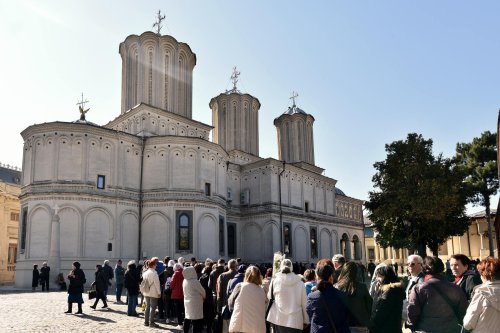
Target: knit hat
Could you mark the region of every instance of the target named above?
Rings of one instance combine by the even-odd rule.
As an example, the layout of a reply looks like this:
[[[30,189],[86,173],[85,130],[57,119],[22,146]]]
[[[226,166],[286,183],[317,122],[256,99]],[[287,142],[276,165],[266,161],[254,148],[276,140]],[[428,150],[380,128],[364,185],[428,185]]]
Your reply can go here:
[[[243,264],[239,266],[237,272],[240,273],[244,274],[247,271],[245,270],[249,267],[248,266]]]

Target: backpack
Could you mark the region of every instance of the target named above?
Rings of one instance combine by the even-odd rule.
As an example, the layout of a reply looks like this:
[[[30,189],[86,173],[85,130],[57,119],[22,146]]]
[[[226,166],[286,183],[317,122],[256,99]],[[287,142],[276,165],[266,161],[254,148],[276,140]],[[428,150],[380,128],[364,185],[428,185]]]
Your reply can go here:
[[[149,293],[151,284],[148,283],[147,279],[143,279],[139,287],[142,294],[147,293]]]

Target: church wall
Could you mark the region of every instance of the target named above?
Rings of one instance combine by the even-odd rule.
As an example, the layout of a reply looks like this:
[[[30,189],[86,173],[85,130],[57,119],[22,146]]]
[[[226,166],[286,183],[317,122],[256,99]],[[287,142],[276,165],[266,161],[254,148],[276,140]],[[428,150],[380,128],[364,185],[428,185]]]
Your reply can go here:
[[[34,173],[33,181],[44,181],[51,180],[53,175],[54,165],[54,151],[52,143],[53,139],[50,137],[46,139],[39,137],[34,142],[33,152],[34,156],[31,160],[36,163],[33,169]]]
[[[72,138],[65,135],[59,138],[58,142],[57,177],[58,180],[82,181],[83,177],[83,165],[84,147],[82,138],[79,137],[72,140]]]

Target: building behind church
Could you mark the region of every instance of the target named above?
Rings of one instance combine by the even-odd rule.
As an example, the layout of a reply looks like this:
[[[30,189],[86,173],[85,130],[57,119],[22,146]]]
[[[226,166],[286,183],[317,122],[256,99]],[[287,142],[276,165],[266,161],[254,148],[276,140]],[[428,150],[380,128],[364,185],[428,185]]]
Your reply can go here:
[[[20,208],[20,203],[19,196],[21,192],[21,172],[18,168],[0,163],[0,252],[0,284],[12,284],[15,278],[16,258],[18,243],[18,231]]]
[[[257,97],[238,91],[235,83],[233,89],[219,94],[209,101],[213,121],[211,126],[192,119],[192,76],[197,57],[188,44],[180,42],[171,36],[147,32],[140,35],[130,35],[120,44],[119,51],[122,61],[122,105],[120,114],[103,127],[87,121],[85,115],[75,122],[51,122],[29,126],[21,133],[24,140],[20,232],[16,284],[20,286],[30,286],[32,265],[47,260],[53,272],[67,271],[76,259],[89,274],[97,262],[136,259],[155,256],[194,257],[199,259],[240,257],[247,262],[271,262],[273,253],[281,250],[294,261],[307,263],[342,252],[349,259],[362,261],[364,257],[362,201],[348,196],[336,187],[336,180],[323,175],[323,169],[315,165],[313,131],[314,117],[293,104],[274,120],[278,137],[279,159],[259,157],[259,112],[261,105]]]

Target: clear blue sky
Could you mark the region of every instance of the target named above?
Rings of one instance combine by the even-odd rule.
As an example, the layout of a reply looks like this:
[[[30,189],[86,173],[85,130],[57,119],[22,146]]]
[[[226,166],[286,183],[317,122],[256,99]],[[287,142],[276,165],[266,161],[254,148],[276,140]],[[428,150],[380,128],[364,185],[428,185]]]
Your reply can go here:
[[[198,57],[194,71],[193,118],[211,125],[210,99],[231,86],[229,78],[234,65],[241,71],[239,88],[260,99],[260,156],[278,158],[276,132],[272,122],[290,105],[291,90],[299,91],[297,105],[316,118],[314,129],[316,165],[326,169],[326,175],[338,180],[337,186],[351,196],[365,200],[372,187],[373,163],[385,159],[384,145],[414,132],[433,139],[435,152],[450,156],[454,154],[456,142],[468,142],[486,130],[495,131],[500,100],[500,3],[496,1],[263,1],[11,1],[0,0],[0,30],[2,34],[0,58],[0,96],[3,119],[0,123],[0,162],[22,166],[22,130],[35,123],[76,120],[79,116],[76,103],[82,91],[90,101],[87,120],[103,125],[120,114],[121,61],[117,46],[129,35],[151,30],[155,12],[161,9],[167,17],[163,33],[189,44]]]

